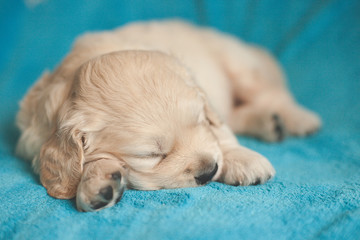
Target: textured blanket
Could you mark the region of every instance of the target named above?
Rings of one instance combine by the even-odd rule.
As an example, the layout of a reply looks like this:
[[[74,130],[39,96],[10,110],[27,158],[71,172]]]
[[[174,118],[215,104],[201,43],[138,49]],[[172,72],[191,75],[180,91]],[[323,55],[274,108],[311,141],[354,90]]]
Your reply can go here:
[[[4,0],[0,2],[0,239],[360,239],[360,2],[355,0],[321,1],[200,1],[180,0],[172,1],[150,0],[115,1],[29,0],[24,1]],[[320,114],[325,124],[318,134],[305,139],[291,138],[279,144],[268,144],[244,137],[239,137],[240,143],[261,153],[270,159],[277,171],[276,177],[264,185],[244,187],[235,187],[217,183],[197,188],[153,191],[126,191],[122,200],[115,207],[92,213],[81,213],[77,211],[73,200],[58,200],[48,196],[31,169],[30,164],[16,157],[14,150],[19,133],[14,124],[19,101],[45,68],[53,69],[70,48],[73,38],[84,31],[110,29],[131,21],[179,17],[198,24],[212,26],[252,42],[266,47],[281,61],[289,79],[289,86],[299,102]]]

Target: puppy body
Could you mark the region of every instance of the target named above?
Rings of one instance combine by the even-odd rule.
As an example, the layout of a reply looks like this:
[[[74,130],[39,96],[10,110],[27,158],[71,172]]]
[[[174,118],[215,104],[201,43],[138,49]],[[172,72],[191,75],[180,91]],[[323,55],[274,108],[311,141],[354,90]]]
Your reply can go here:
[[[234,132],[253,136],[269,141],[280,141],[286,134],[303,135],[316,130],[321,124],[317,116],[297,105],[286,88],[282,72],[270,55],[264,51],[212,30],[199,28],[180,22],[152,22],[132,24],[114,31],[86,34],[78,39],[70,53],[53,73],[45,73],[32,88],[22,102],[18,118],[18,125],[22,132],[17,148],[18,155],[31,160],[49,194],[58,198],[71,198],[77,194],[77,205],[80,210],[89,211],[111,206],[119,200],[125,187],[148,190],[164,188],[191,187],[204,184],[210,180],[216,180],[235,185],[261,184],[274,175],[275,171],[266,158],[239,145],[228,124]]]

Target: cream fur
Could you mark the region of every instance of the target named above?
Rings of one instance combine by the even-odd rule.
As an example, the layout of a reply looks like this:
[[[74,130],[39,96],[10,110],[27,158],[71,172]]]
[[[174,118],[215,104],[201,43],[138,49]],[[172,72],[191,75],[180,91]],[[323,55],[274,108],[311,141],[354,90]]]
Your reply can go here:
[[[83,211],[92,211],[111,206],[119,200],[125,188],[152,190],[164,188],[193,187],[204,184],[210,180],[236,185],[262,184],[274,175],[275,171],[267,159],[259,154],[239,145],[232,131],[253,136],[268,141],[278,141],[287,135],[304,135],[316,131],[320,126],[320,120],[315,114],[299,106],[286,88],[284,77],[280,68],[270,55],[263,50],[211,29],[198,28],[182,22],[165,21],[163,22],[135,23],[112,31],[85,34],[78,39],[70,53],[53,73],[45,72],[30,90],[22,101],[17,123],[22,132],[17,148],[17,154],[32,161],[33,166],[50,195],[57,198],[71,198],[77,195],[77,208]]]

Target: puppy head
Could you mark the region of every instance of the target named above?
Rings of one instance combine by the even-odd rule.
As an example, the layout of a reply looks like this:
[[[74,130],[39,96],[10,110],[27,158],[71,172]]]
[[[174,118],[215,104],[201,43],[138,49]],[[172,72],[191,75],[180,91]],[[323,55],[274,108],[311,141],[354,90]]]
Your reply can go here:
[[[192,187],[202,185],[215,178],[220,174],[222,165],[222,155],[218,142],[211,129],[219,125],[219,121],[206,102],[206,97],[196,85],[187,70],[175,58],[159,52],[139,51],[121,51],[107,54],[96,58],[82,65],[76,75],[69,96],[59,111],[55,131],[42,147],[40,158],[40,177],[49,194],[58,198],[70,198],[75,196],[77,189],[91,189],[77,185],[92,181],[82,179],[84,165],[88,166],[99,160],[114,159],[120,162],[122,178],[129,188],[148,190],[167,188]],[[94,176],[102,178],[101,174],[108,175],[99,170]],[[96,184],[90,188],[96,190]]]
[[[126,165],[128,187],[138,189],[151,190],[165,188],[192,187],[204,184],[216,177],[222,162],[222,154],[217,141],[211,130],[211,125],[218,125],[219,121],[206,102],[206,97],[195,84],[186,68],[181,65],[176,59],[163,53],[146,51],[124,51],[107,54],[94,59],[83,65],[80,71],[74,88],[75,92],[77,110],[83,117],[82,132],[86,132],[87,141],[89,146],[85,152],[85,163],[92,154],[110,153]]]

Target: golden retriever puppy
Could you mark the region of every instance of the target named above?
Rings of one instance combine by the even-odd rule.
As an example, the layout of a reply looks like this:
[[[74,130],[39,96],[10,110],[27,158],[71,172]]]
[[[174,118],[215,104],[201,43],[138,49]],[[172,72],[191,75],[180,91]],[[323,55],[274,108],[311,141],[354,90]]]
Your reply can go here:
[[[233,185],[247,185],[263,183],[275,175],[275,171],[269,161],[261,155],[239,145],[233,132],[252,136],[271,142],[282,140],[287,134],[303,136],[318,130],[321,121],[315,114],[298,105],[288,91],[280,68],[270,55],[263,50],[211,29],[200,28],[176,21],[131,24],[113,31],[84,34],[78,39],[70,53],[53,73],[45,72],[23,99],[17,121],[22,133],[17,146],[17,153],[24,158],[32,160],[33,169],[40,174],[40,180],[51,196],[64,199],[76,197],[77,207],[80,211],[96,211],[114,205],[121,197],[126,188],[149,190],[168,188],[193,187],[206,184],[210,181],[218,181]]]

